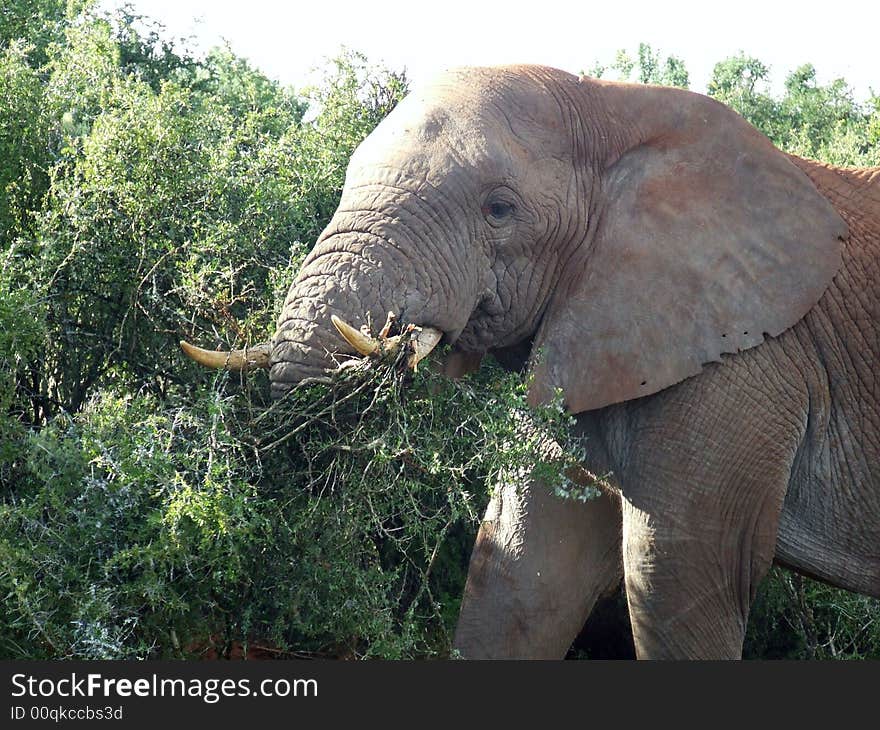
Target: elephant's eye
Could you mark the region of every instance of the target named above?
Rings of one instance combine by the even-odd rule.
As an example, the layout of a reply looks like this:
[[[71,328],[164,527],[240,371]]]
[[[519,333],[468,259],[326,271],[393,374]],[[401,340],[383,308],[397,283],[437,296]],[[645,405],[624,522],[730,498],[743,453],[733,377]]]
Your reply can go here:
[[[482,209],[483,213],[489,218],[497,222],[502,221],[510,216],[514,211],[514,205],[510,203],[502,201],[493,201],[484,205]]]

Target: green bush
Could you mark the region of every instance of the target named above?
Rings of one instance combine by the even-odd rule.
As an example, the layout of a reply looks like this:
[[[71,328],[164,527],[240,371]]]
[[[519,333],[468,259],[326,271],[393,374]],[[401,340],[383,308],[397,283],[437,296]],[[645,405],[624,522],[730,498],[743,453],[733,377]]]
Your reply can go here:
[[[33,49],[23,40],[14,40],[5,48],[0,49],[0,250],[5,250],[16,237],[27,234],[31,229],[33,212],[38,210],[48,187],[49,143],[50,128],[45,108],[45,93],[39,72],[29,65],[28,53]]]
[[[38,361],[45,347],[46,331],[41,304],[27,291],[15,286],[8,275],[8,268],[0,258],[0,485],[14,485],[21,462],[21,445],[26,433],[26,426],[33,418],[34,403],[39,397],[33,389],[40,376],[32,363]],[[5,258],[9,261],[11,250]]]
[[[38,70],[21,47],[10,45],[11,91],[21,102],[6,112],[20,128],[40,131],[39,143],[10,152],[10,160],[48,159],[42,195],[29,198],[27,215],[14,218],[4,262],[1,317],[8,328],[0,344],[3,385],[3,503],[0,512],[0,588],[7,598],[0,621],[0,651],[5,656],[102,658],[191,655],[207,644],[225,649],[255,636],[285,651],[372,656],[413,656],[446,650],[476,520],[492,473],[534,460],[539,438],[521,438],[522,387],[517,378],[488,369],[475,379],[452,384],[425,370],[405,390],[400,375],[378,367],[332,409],[337,419],[347,412],[348,430],[320,419],[275,448],[253,443],[252,433],[282,432],[309,410],[302,399],[292,414],[269,404],[264,375],[243,383],[184,365],[175,342],[182,336],[233,345],[265,336],[299,262],[336,207],[349,154],[406,91],[405,77],[371,67],[363,57],[348,52],[332,63],[321,86],[298,95],[270,81],[223,48],[200,60],[136,28],[130,13],[112,21],[85,12],[61,27]],[[326,404],[330,394],[313,392],[308,402]]]
[[[209,641],[224,646],[256,636],[281,651],[354,656],[409,657],[447,651],[475,520],[485,505],[487,487],[499,471],[539,460],[549,438],[564,442],[568,421],[557,407],[529,412],[519,378],[487,368],[478,378],[452,382],[424,368],[412,378],[390,363],[342,373],[333,384],[306,387],[268,409],[241,392],[230,395],[224,378],[171,409],[151,396],[114,395],[103,390],[75,417],[60,416],[25,442],[26,464],[0,511],[0,582],[7,597],[0,632],[0,651],[6,656],[103,658],[181,656],[195,653]],[[559,470],[571,461],[544,459],[544,468]]]
[[[752,608],[743,657],[766,659],[875,659],[880,657],[880,602],[869,597],[833,588],[827,585],[775,567],[766,579]]]
[[[91,400],[76,418],[58,417],[27,441],[27,465],[24,477],[0,512],[0,580],[7,589],[6,626],[1,639],[5,655],[95,658],[113,658],[182,655],[190,642],[221,626],[226,615],[235,610],[243,585],[247,584],[250,558],[243,550],[266,527],[243,445],[231,435],[228,422],[230,406],[219,392],[198,392],[189,407],[164,408],[152,396],[116,396],[105,391]]]

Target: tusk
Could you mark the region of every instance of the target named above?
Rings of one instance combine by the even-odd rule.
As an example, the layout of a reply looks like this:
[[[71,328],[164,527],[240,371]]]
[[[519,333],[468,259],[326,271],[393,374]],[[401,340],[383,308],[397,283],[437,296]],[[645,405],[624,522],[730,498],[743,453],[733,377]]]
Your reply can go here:
[[[412,352],[407,361],[408,366],[415,371],[419,362],[431,353],[443,337],[442,331],[432,327],[421,327],[409,325],[407,330],[411,332],[409,343]],[[381,352],[392,354],[397,352],[403,339],[400,335],[380,341]]]
[[[443,336],[443,331],[431,327],[415,328],[410,342],[412,346],[413,352],[408,361],[409,366],[414,370],[416,370],[418,363],[430,354],[440,341]]]
[[[383,354],[392,354],[397,352],[403,338],[399,335],[389,338],[375,339],[364,334],[335,315],[331,315],[331,321],[343,338],[361,355],[368,356]],[[409,366],[415,371],[419,362],[429,355],[443,337],[442,331],[432,327],[411,327],[412,334],[409,341],[412,348],[412,353],[407,361]],[[390,325],[390,321],[384,329],[385,333]]]
[[[195,346],[185,341],[180,341],[180,347],[189,358],[202,365],[211,368],[242,372],[258,369],[269,369],[270,363],[271,343],[262,343],[242,350],[224,351],[218,351],[206,350]]]
[[[365,335],[335,315],[331,315],[331,321],[340,334],[359,354],[367,356],[375,354],[380,350],[379,342],[374,339]]]

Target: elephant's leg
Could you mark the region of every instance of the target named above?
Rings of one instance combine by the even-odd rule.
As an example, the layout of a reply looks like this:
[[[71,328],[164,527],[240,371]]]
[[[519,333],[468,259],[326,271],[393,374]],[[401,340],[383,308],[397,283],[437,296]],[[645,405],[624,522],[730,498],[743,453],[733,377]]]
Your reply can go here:
[[[754,524],[719,525],[711,516],[700,526],[683,526],[660,511],[623,500],[623,556],[626,591],[637,656],[641,659],[740,659],[750,606],[757,587],[771,565],[773,557],[773,512],[757,517]]]
[[[498,488],[488,508],[473,550],[455,641],[455,648],[466,658],[562,658],[582,627],[596,599],[619,583],[622,573],[620,554],[620,511],[618,498],[604,495],[586,503],[554,497],[543,484],[533,483],[521,488],[509,484]]]
[[[641,658],[740,658],[750,606],[759,585],[773,561],[780,514],[804,430],[806,410],[797,402],[804,397],[793,382],[770,376],[776,371],[766,355],[740,358],[753,369],[744,374],[745,366],[718,368],[663,394],[646,405],[633,404],[628,410],[631,435],[626,464],[618,473],[621,491],[625,585],[637,655]],[[764,380],[745,377],[750,372],[764,373]]]

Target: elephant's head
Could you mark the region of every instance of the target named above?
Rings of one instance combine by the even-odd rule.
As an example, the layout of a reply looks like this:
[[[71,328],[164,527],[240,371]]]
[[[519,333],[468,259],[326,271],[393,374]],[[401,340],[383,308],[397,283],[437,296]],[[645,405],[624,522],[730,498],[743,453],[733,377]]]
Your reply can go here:
[[[561,387],[567,407],[575,413],[650,394],[699,372],[703,364],[757,344],[793,325],[820,297],[838,267],[845,224],[806,176],[736,113],[704,96],[680,90],[601,82],[540,66],[456,69],[410,95],[370,134],[351,159],[339,208],[301,270],[284,303],[271,351],[271,380],[276,394],[332,365],[329,353],[353,352],[331,324],[331,314],[356,326],[381,326],[390,310],[400,321],[437,329],[459,352],[474,354],[531,342],[532,401],[543,401]]]

